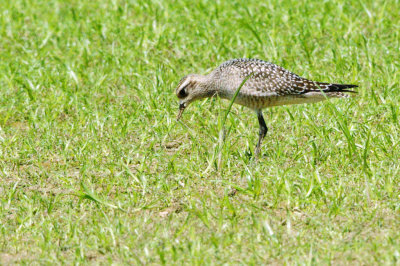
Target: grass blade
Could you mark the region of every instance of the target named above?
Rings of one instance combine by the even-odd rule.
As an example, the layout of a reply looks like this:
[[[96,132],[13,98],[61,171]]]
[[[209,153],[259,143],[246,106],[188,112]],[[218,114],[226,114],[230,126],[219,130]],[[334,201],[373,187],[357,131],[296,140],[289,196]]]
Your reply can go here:
[[[223,146],[225,142],[226,137],[227,137],[225,133],[225,126],[228,115],[232,107],[232,106],[236,99],[241,89],[249,78],[254,74],[252,72],[251,74],[247,76],[236,90],[234,95],[233,96],[225,113],[219,132],[219,139],[218,144],[215,151],[214,150],[213,156],[209,163],[208,167],[206,169],[202,174],[207,173],[215,162],[216,157],[218,156],[218,160],[217,169],[220,169],[221,163],[221,154]]]
[[[106,206],[114,209],[118,209],[124,212],[126,211],[124,210],[120,207],[107,202],[99,198],[94,192],[89,190],[87,186],[82,182],[80,183],[82,190],[83,188],[83,193],[81,193],[81,198],[83,199],[87,199],[96,202],[97,204]]]

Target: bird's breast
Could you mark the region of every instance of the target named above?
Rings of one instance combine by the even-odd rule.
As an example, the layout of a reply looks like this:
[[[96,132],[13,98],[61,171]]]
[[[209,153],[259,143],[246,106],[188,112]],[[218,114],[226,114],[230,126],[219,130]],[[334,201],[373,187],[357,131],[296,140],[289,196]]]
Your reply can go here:
[[[295,95],[279,96],[275,95],[265,96],[243,95],[239,94],[235,100],[235,103],[245,106],[249,108],[259,110],[270,107],[286,105],[300,104],[307,103],[311,103],[318,102],[324,100],[324,98],[307,98],[300,95]]]
[[[235,103],[248,107],[252,109],[261,109],[266,108],[272,105],[275,100],[274,97],[267,96],[267,97],[248,95],[241,95],[239,94],[236,99]]]

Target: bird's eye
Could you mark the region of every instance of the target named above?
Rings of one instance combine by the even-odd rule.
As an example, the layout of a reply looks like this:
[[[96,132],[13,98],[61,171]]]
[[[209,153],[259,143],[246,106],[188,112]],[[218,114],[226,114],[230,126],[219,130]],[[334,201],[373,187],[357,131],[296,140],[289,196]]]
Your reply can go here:
[[[179,91],[178,96],[180,98],[185,98],[188,94],[187,95],[186,88],[188,86],[185,87]]]

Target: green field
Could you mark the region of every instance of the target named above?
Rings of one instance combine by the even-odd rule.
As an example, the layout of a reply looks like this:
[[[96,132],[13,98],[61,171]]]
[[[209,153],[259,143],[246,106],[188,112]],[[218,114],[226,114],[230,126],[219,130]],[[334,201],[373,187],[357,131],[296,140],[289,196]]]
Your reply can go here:
[[[400,4],[399,0],[379,1],[259,1],[120,1],[2,0],[0,6],[0,264],[111,264],[260,264],[400,264],[400,259],[400,83]],[[180,122],[175,121],[178,110],[175,88],[181,78],[188,73],[207,73],[226,60],[243,57],[263,59],[277,64],[306,78],[328,82],[359,84],[359,96],[351,99],[334,99],[316,104],[277,107],[263,111],[269,128],[258,163],[253,155],[258,136],[257,116],[250,110],[234,104],[226,122],[226,139],[218,156],[218,141],[229,102],[217,98],[194,102],[185,112]]]

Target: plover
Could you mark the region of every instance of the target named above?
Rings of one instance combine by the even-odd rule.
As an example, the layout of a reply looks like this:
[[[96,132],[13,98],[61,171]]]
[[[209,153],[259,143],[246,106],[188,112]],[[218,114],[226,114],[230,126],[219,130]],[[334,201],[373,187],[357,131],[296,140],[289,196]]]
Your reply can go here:
[[[186,107],[193,101],[209,97],[218,96],[224,99],[231,100],[243,81],[247,78],[234,102],[252,109],[256,112],[260,128],[259,133],[259,137],[255,151],[255,157],[259,155],[262,141],[268,130],[262,113],[262,109],[269,107],[294,104],[311,103],[322,101],[328,98],[345,98],[350,97],[350,93],[356,92],[348,89],[358,87],[357,85],[327,83],[312,81],[301,77],[279,66],[272,63],[257,59],[233,59],[223,63],[207,75],[190,74],[182,78],[179,83],[176,90],[176,94],[179,99],[179,112],[177,118],[179,120]]]

